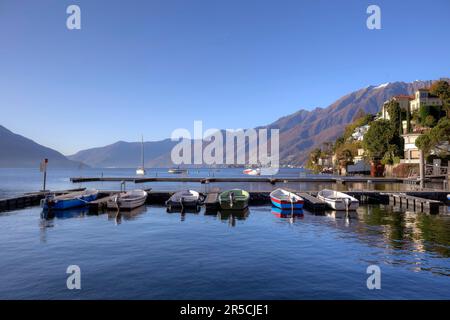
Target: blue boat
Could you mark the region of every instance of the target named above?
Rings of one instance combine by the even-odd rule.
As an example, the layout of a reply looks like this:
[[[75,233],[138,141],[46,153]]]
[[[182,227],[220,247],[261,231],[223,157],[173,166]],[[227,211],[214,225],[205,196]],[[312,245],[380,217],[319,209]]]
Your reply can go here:
[[[41,201],[41,207],[45,210],[63,210],[85,206],[88,203],[97,199],[98,195],[98,191],[94,189],[90,189],[78,192],[74,192],[58,196],[51,195],[47,197]]]

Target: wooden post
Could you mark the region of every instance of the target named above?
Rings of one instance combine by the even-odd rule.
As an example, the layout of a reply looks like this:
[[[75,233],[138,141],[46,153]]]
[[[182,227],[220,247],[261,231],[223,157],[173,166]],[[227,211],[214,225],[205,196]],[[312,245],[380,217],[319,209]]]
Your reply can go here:
[[[420,188],[424,188],[425,170],[425,159],[423,150],[420,150],[420,161],[419,165],[420,177]]]
[[[48,160],[46,157],[41,163],[40,167],[40,171],[43,172],[43,189],[42,191],[46,192],[46,186],[47,170]]]

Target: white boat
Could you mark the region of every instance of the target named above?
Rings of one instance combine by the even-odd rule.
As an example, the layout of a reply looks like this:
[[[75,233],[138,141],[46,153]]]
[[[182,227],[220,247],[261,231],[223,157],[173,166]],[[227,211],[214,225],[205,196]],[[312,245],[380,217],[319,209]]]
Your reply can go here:
[[[330,208],[338,211],[343,210],[356,210],[359,206],[359,202],[357,199],[346,194],[345,193],[327,189],[324,189],[318,193],[317,198],[324,201]]]
[[[181,191],[177,192],[170,197],[165,203],[167,207],[174,208],[196,207],[200,205],[201,205],[203,199],[197,191],[193,190],[183,190],[185,191]]]
[[[141,166],[136,169],[136,175],[145,175],[146,173],[144,165],[144,144],[143,137],[142,135],[141,148]]]
[[[141,206],[145,203],[147,196],[147,192],[143,190],[133,190],[122,193],[118,194],[111,198],[107,202],[107,209],[123,209],[130,210]]]
[[[252,169],[251,168],[243,170],[243,173],[249,175],[259,175],[261,174],[261,170],[260,168]]]

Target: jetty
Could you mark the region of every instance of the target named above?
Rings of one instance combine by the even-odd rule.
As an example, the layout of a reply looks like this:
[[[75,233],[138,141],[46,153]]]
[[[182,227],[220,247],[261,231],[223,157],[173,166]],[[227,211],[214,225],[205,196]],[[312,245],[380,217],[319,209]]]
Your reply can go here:
[[[361,203],[390,205],[407,209],[415,212],[438,213],[441,206],[446,205],[448,191],[427,190],[419,191],[409,191],[401,192],[369,190],[351,190],[343,192],[358,199]],[[18,196],[4,199],[0,199],[0,212],[15,210],[31,206],[39,205],[40,201],[50,194],[60,195],[78,191],[83,191],[85,188],[72,189],[55,191],[44,191],[28,193]],[[322,212],[326,210],[326,206],[324,202],[317,198],[317,191],[305,191],[289,190],[299,195],[305,200],[304,204],[305,208],[311,212]],[[124,191],[125,190],[99,190],[99,194],[98,199],[88,204],[89,210],[95,212],[105,211],[107,202],[110,198]],[[148,192],[146,203],[152,205],[164,205],[167,200],[176,192],[174,191],[161,191],[149,189],[143,189]],[[218,199],[221,190],[216,187],[205,193],[201,193],[205,198],[204,204],[207,211],[217,211],[219,207]],[[250,191],[249,205],[253,206],[270,205],[270,191]]]
[[[52,194],[57,195],[61,195],[66,194],[71,192],[84,191],[86,188],[77,188],[73,189],[54,191],[41,191],[25,193],[22,195],[10,197],[8,198],[0,199],[0,212],[5,211],[14,210],[31,206],[39,205],[41,200],[45,198],[48,195]]]
[[[257,177],[248,176],[244,177],[192,177],[188,176],[184,177],[176,176],[178,177],[71,177],[70,180],[73,183],[98,182],[132,182],[136,184],[154,182],[188,182],[205,184],[212,183],[226,183],[230,182],[241,183],[268,183],[272,184],[281,183],[314,182],[320,183],[325,182],[342,184],[351,183],[403,183],[404,178],[390,178],[380,177],[376,178],[372,177],[357,177],[353,176],[345,177],[335,177],[331,176],[317,177],[310,177],[306,176],[298,177],[286,177],[276,178],[272,176],[264,177],[261,176]]]

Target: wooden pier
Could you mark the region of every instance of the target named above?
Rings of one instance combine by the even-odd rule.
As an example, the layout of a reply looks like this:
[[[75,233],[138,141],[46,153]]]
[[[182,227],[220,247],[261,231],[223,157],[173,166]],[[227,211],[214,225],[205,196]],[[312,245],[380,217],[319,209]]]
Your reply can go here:
[[[78,188],[76,189],[72,189],[56,191],[43,191],[26,193],[22,195],[3,199],[0,199],[0,212],[5,211],[15,210],[31,206],[35,206],[40,204],[41,199],[44,199],[46,195],[52,194],[59,195],[66,194],[72,192],[82,191],[86,188]]]
[[[446,198],[448,191],[438,191],[434,190],[420,191],[395,192],[368,190],[353,190],[344,192],[358,199],[363,203],[384,204],[389,204],[417,212],[438,213],[439,207],[447,203]],[[41,199],[50,194],[62,195],[71,192],[86,190],[85,188],[68,190],[28,193],[20,196],[4,199],[0,199],[0,212],[20,209],[29,206],[34,206],[39,205]],[[305,201],[304,207],[312,212],[320,212],[326,209],[324,202],[316,198],[317,191],[301,192],[292,191],[300,195]],[[154,191],[150,189],[145,189],[148,193],[146,204],[163,205],[176,191]],[[88,205],[91,211],[100,211],[106,208],[106,202],[112,196],[121,192],[117,190],[99,190],[99,199]],[[270,205],[270,191],[250,191],[249,205],[253,206],[262,205]],[[212,188],[209,192],[205,194],[205,206],[207,210],[217,210],[219,206],[218,199],[221,190],[217,188]]]
[[[435,213],[439,213],[439,207],[444,204],[440,201],[419,197],[402,193],[391,193],[387,195],[389,196],[389,201],[391,205],[396,206],[402,208],[402,207],[416,212]]]
[[[211,183],[223,183],[227,182],[246,183],[268,183],[272,184],[281,183],[288,183],[311,182],[321,183],[325,182],[342,184],[351,183],[366,183],[370,180],[370,183],[402,183],[404,179],[396,178],[385,178],[363,177],[311,177],[289,177],[285,178],[263,177],[264,176],[254,177],[250,176],[244,177],[178,177],[147,177],[143,178],[137,177],[73,177],[69,180],[74,183],[97,182],[132,182],[137,184],[141,183],[158,182],[186,182],[206,184]]]
[[[325,202],[310,194],[305,192],[299,192],[301,193],[296,193],[304,199],[304,207],[310,211],[315,212],[321,212],[325,211],[326,207],[326,203]]]

